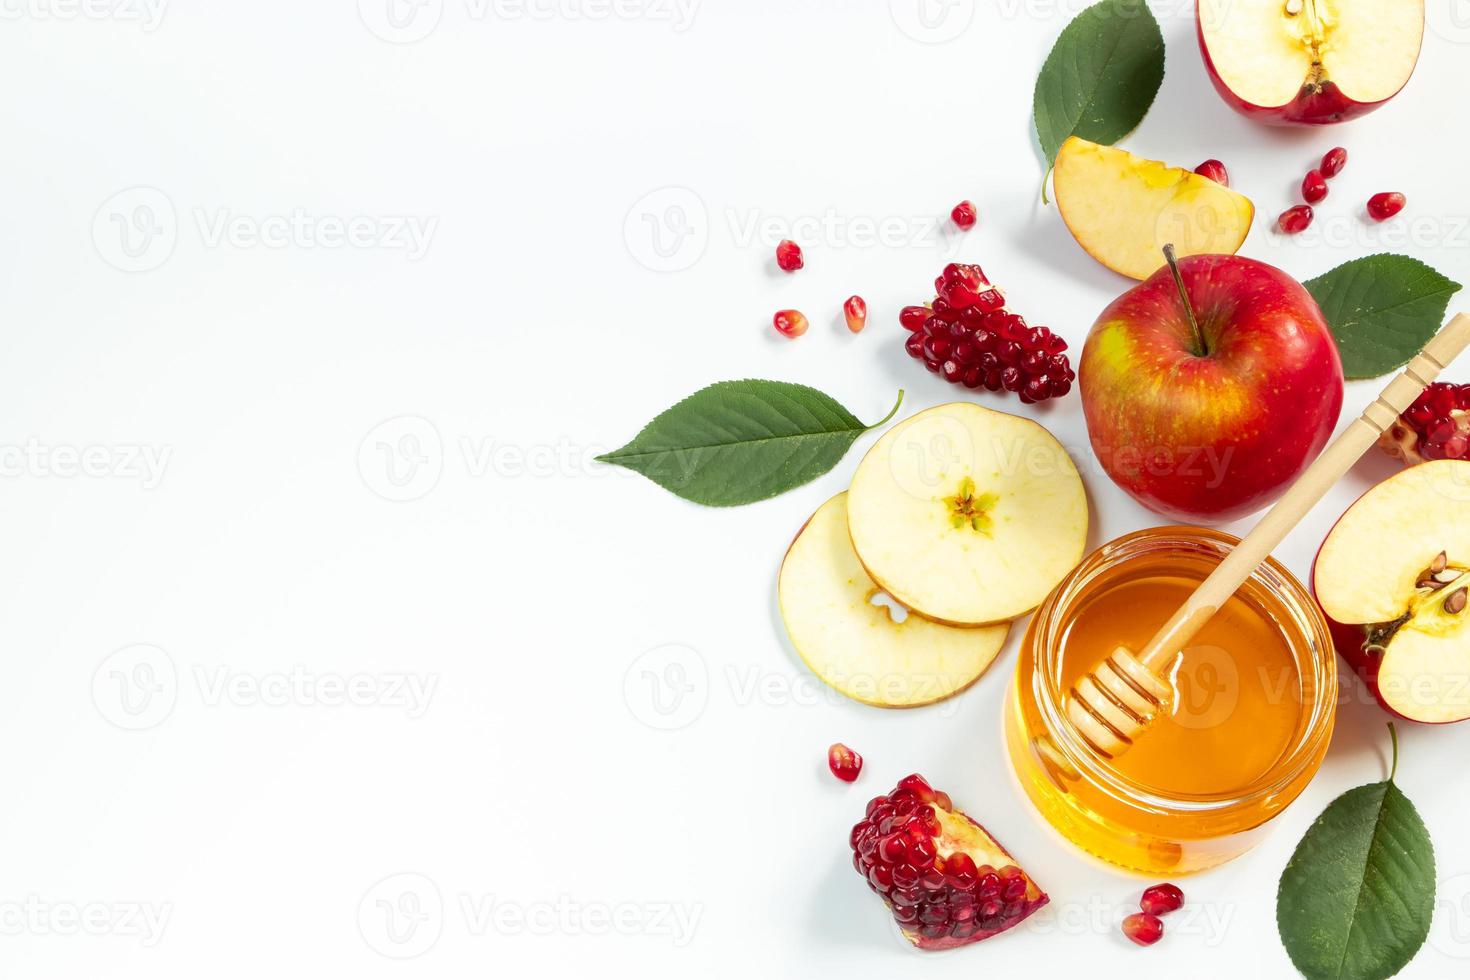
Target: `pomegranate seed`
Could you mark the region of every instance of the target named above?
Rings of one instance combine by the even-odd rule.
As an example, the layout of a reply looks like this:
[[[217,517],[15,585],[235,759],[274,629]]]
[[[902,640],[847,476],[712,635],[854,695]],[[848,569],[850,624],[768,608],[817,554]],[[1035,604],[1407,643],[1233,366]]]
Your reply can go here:
[[[1144,913],[1154,916],[1162,916],[1183,906],[1183,894],[1181,889],[1169,882],[1148,887],[1143,893],[1140,902],[1140,907]]]
[[[802,251],[799,245],[790,240],[783,240],[776,246],[776,258],[779,268],[787,272],[793,272],[800,269],[805,265]]]
[[[1327,178],[1332,178],[1338,175],[1344,168],[1348,157],[1346,149],[1342,147],[1335,147],[1327,152],[1322,159],[1320,167],[1321,173]]]
[[[847,327],[853,333],[858,333],[862,331],[865,325],[867,316],[867,309],[865,301],[859,295],[853,295],[846,300],[843,306],[844,315]]]
[[[797,310],[780,310],[773,316],[773,324],[776,330],[784,336],[792,339],[802,336],[807,330],[809,325],[806,317]]]
[[[950,382],[972,389],[1005,390],[1017,393],[1023,403],[1033,403],[1066,394],[1076,377],[1065,354],[1067,342],[1044,327],[1030,327],[1022,317],[1006,311],[1004,296],[988,282],[979,266],[950,264],[936,281],[938,295],[930,306],[906,306],[900,314],[900,323],[911,332],[905,346],[910,355],[923,361],[926,368]]]
[[[1309,204],[1317,204],[1327,196],[1328,190],[1326,178],[1320,170],[1312,170],[1307,173],[1302,184],[1302,194],[1305,201]]]
[[[967,200],[963,200],[952,209],[951,216],[955,224],[962,230],[968,230],[976,224],[977,214],[974,204]]]
[[[1306,229],[1312,222],[1314,215],[1313,209],[1308,205],[1298,205],[1283,211],[1278,220],[1278,226],[1281,232],[1290,235],[1295,235]]]
[[[1149,913],[1136,913],[1126,917],[1122,923],[1122,929],[1127,938],[1136,944],[1142,946],[1149,946],[1157,942],[1163,936],[1163,925],[1160,919]]]
[[[1384,192],[1372,196],[1367,203],[1367,210],[1369,215],[1373,220],[1382,222],[1398,214],[1405,207],[1406,199],[1403,194],[1395,192]]]
[[[901,325],[909,331],[917,331],[922,329],[932,312],[927,306],[906,306],[900,312],[899,320]]]
[[[1210,159],[1198,166],[1194,172],[1227,187],[1231,186],[1230,181],[1225,165],[1217,159]]]
[[[840,780],[850,783],[856,780],[862,769],[863,761],[860,755],[842,743],[834,743],[829,747],[828,756],[828,764],[832,774]]]

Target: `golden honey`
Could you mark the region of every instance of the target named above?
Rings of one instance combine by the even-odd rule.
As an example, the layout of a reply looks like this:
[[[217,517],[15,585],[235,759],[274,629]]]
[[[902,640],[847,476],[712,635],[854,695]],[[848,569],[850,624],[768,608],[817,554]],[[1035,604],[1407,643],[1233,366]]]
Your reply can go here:
[[[1072,687],[1120,644],[1138,651],[1239,539],[1222,532],[1165,526],[1118,538],[1083,561],[1037,610],[1023,642],[1006,708],[1006,745],[1022,787],[1049,823],[1074,843],[1106,861],[1151,874],[1179,874],[1205,869],[1237,856],[1259,840],[1268,821],[1296,797],[1315,773],[1330,741],[1337,693],[1335,656],[1325,620],[1301,584],[1274,560],[1261,568],[1178,656],[1168,672],[1176,695],[1166,711],[1116,760],[1092,752],[1066,719],[1063,707]]]

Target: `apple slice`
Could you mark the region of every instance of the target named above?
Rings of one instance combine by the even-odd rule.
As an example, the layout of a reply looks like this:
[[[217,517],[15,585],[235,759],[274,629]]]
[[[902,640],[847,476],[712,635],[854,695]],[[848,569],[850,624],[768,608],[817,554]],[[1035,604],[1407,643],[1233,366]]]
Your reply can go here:
[[[995,658],[1006,640],[1008,625],[966,629],[939,624],[911,614],[898,621],[888,607],[872,602],[882,591],[865,572],[852,547],[848,532],[847,494],[843,492],[825,503],[807,522],[787,552],[779,574],[778,591],[781,613],[794,647],[808,667],[825,683],[854,700],[883,707],[913,707],[945,699],[974,683]]]
[[[1038,423],[968,403],[953,403],[923,411],[889,429],[858,465],[848,496],[848,524],[854,550],[874,582],[905,607],[925,617],[960,627],[1008,621],[1037,606],[1082,556],[1088,529],[1088,503],[1082,482],[1068,452]]]
[[[1421,0],[1197,0],[1198,38],[1209,76],[1226,102],[1243,114],[1273,125],[1311,125],[1332,123],[1366,114],[1389,100],[1406,85],[1416,66],[1424,36],[1425,6]]]
[[[1348,509],[1324,541],[1313,569],[1313,590],[1330,621],[1340,655],[1364,677],[1385,708],[1407,719],[1438,724],[1470,718],[1470,571],[1470,461],[1441,460],[1406,469],[1370,490]]]
[[[1138,280],[1146,279],[1163,266],[1162,246],[1172,243],[1180,256],[1211,253],[1234,254],[1244,242],[1254,219],[1254,206],[1248,198],[1207,177],[1133,155],[1127,151],[1071,137],[1059,149],[1053,177],[1057,206],[1074,239],[1093,257],[1112,270]]]

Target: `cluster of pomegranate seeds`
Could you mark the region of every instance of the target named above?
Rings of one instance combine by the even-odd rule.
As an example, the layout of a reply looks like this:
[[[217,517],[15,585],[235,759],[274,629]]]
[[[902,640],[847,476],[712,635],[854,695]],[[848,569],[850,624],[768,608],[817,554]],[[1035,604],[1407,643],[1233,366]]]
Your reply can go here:
[[[804,334],[809,326],[807,318],[797,310],[780,310],[773,316],[773,324],[776,330],[784,336],[794,339]]]
[[[791,240],[783,240],[776,246],[776,260],[780,269],[787,272],[793,272],[804,267],[804,259],[801,247]]]
[[[968,230],[976,224],[977,216],[975,205],[968,200],[963,200],[952,209],[951,216],[954,223],[962,230]]]
[[[862,769],[863,761],[860,755],[842,743],[834,743],[828,749],[828,766],[833,775],[840,780],[850,783],[856,780]]]
[[[862,331],[866,323],[867,309],[865,301],[859,295],[853,295],[846,300],[843,305],[843,311],[846,324],[851,333],[858,333]]]
[[[1231,186],[1230,181],[1225,165],[1217,159],[1211,159],[1204,162],[1196,168],[1194,172],[1227,187]]]
[[[1398,214],[1405,207],[1406,199],[1402,193],[1392,192],[1384,192],[1372,196],[1367,203],[1367,212],[1374,221],[1382,222]]]
[[[1323,176],[1329,179],[1337,176],[1344,168],[1348,158],[1346,148],[1338,146],[1328,151],[1323,157],[1319,168]]]
[[[1391,455],[1413,464],[1430,460],[1470,458],[1470,384],[1458,385],[1437,381],[1429,385],[1380,439],[1379,444]]]
[[[1310,205],[1298,205],[1283,211],[1278,220],[1278,227],[1283,233],[1293,235],[1305,230],[1313,222],[1314,212]]]
[[[922,948],[944,948],[977,941],[1014,926],[1048,900],[1015,864],[978,864],[962,845],[968,842],[947,837],[940,811],[947,821],[962,821],[979,853],[1008,857],[978,825],[953,810],[949,797],[916,774],[903,778],[892,792],[869,801],[865,818],[853,827],[849,838],[855,868],[884,900],[901,929]]]
[[[1155,943],[1163,936],[1164,928],[1160,917],[1183,906],[1183,892],[1176,886],[1169,883],[1161,883],[1145,889],[1140,900],[1140,912],[1129,915],[1122,921],[1122,931],[1128,939],[1140,946],[1149,946]]]
[[[1023,403],[1033,403],[1068,394],[1076,376],[1066,356],[1067,343],[1045,327],[1030,327],[1021,316],[1006,311],[1003,294],[991,285],[978,265],[951,264],[947,265],[935,283],[937,296],[929,306],[906,306],[900,313],[900,324],[911,333],[905,345],[909,354],[949,381],[973,389],[1016,392]]]
[[[1308,204],[1315,205],[1327,197],[1328,187],[1326,176],[1319,170],[1315,169],[1308,172],[1303,181],[1301,190],[1304,199]]]

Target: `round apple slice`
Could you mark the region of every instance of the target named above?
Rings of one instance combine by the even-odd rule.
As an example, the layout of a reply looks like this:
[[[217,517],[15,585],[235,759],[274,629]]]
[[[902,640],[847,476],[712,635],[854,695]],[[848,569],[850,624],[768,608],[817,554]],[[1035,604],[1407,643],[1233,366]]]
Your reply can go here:
[[[852,548],[848,533],[847,493],[828,500],[805,525],[783,559],[778,586],[781,613],[793,645],[805,663],[824,682],[850,698],[880,707],[913,707],[942,700],[966,688],[984,672],[1006,641],[1008,625],[961,630],[909,614],[899,620],[889,606],[873,603],[882,590],[868,577]]]
[[[1405,718],[1423,722],[1450,722],[1470,718],[1470,545],[1470,461],[1442,460],[1410,467],[1371,489],[1348,509],[1326,537],[1313,568],[1313,590],[1330,621],[1339,653],[1366,679],[1384,707]]]
[[[857,468],[849,493],[848,523],[854,549],[872,579],[901,604],[925,617],[956,626],[974,626],[1011,620],[1037,606],[1082,556],[1088,530],[1088,506],[1084,486],[1068,452],[1038,423],[968,403],[952,403],[921,412],[890,429],[871,449]]]

